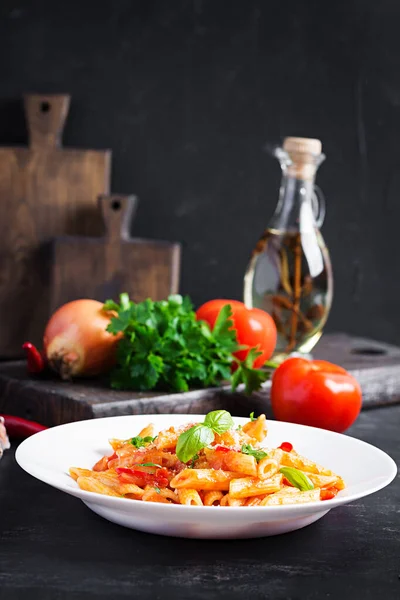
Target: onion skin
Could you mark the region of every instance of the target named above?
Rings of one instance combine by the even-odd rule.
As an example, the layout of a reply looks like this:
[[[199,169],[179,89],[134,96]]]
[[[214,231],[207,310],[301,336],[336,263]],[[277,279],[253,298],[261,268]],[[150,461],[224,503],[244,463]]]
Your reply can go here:
[[[60,375],[62,379],[68,380],[78,376],[92,376],[99,375],[108,371],[115,365],[117,345],[121,336],[115,336],[105,330],[114,314],[103,310],[103,303],[88,299],[81,299],[66,304],[59,308],[51,317],[46,327],[43,341],[44,353],[49,366]]]

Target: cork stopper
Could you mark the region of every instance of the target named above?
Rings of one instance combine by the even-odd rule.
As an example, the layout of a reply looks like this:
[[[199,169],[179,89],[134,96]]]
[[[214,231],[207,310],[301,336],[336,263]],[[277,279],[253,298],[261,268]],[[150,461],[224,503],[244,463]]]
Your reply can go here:
[[[322,151],[322,144],[320,140],[310,138],[288,137],[284,139],[283,149],[289,156],[292,162],[292,163],[288,168],[288,174],[300,179],[312,179],[315,175],[316,169],[319,163],[319,157],[321,157]]]

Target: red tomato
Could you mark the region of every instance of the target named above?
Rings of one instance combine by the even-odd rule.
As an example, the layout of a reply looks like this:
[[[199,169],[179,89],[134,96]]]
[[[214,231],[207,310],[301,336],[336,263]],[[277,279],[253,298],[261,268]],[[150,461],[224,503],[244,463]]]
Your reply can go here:
[[[277,333],[275,324],[271,316],[267,313],[259,309],[247,309],[243,303],[233,300],[226,300],[218,299],[207,302],[196,311],[197,319],[205,321],[213,328],[218,315],[221,309],[227,304],[231,305],[233,314],[232,318],[237,334],[237,339],[239,344],[249,346],[250,349],[256,347],[262,354],[254,361],[254,368],[260,368],[272,355],[276,345]],[[244,360],[248,354],[248,350],[241,350],[234,354],[240,360]]]
[[[319,360],[310,361],[302,358],[289,358],[280,365],[273,374],[271,392],[271,402],[274,415],[279,420],[313,426],[338,432],[342,432],[352,425],[361,410],[362,394],[360,386],[356,379],[341,367],[325,361]]]

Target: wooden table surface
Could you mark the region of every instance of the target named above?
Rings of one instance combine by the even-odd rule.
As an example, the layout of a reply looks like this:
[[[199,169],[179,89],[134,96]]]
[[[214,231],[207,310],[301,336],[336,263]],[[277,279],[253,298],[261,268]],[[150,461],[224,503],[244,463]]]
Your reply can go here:
[[[223,541],[200,541],[161,537],[129,530],[110,523],[91,512],[83,503],[34,479],[21,470],[15,462],[13,451],[7,451],[0,463],[0,600],[58,600],[127,598],[145,600],[176,598],[186,600],[240,600],[247,598],[254,600],[337,600],[375,600],[379,598],[398,600],[400,596],[400,483],[398,475],[390,486],[371,496],[333,510],[317,522],[299,531],[280,536],[253,540]],[[400,423],[400,405],[364,411],[348,434],[375,445],[390,454],[399,465],[400,459],[399,429]]]

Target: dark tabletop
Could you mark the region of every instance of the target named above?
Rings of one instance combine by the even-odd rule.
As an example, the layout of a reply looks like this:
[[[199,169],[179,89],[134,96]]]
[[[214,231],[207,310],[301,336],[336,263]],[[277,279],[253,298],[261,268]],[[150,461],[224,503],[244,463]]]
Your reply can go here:
[[[199,599],[292,599],[400,599],[400,492],[399,477],[387,488],[367,498],[333,510],[320,520],[302,530],[280,536],[253,540],[231,541],[203,541],[169,538],[137,532],[109,523],[93,513],[78,500],[49,487],[26,474],[15,463],[13,451],[8,451],[0,463],[0,599],[12,600],[22,598],[30,600],[119,598],[162,599],[166,598]],[[400,464],[400,406],[372,410],[362,413],[350,434],[377,446],[390,454]]]

